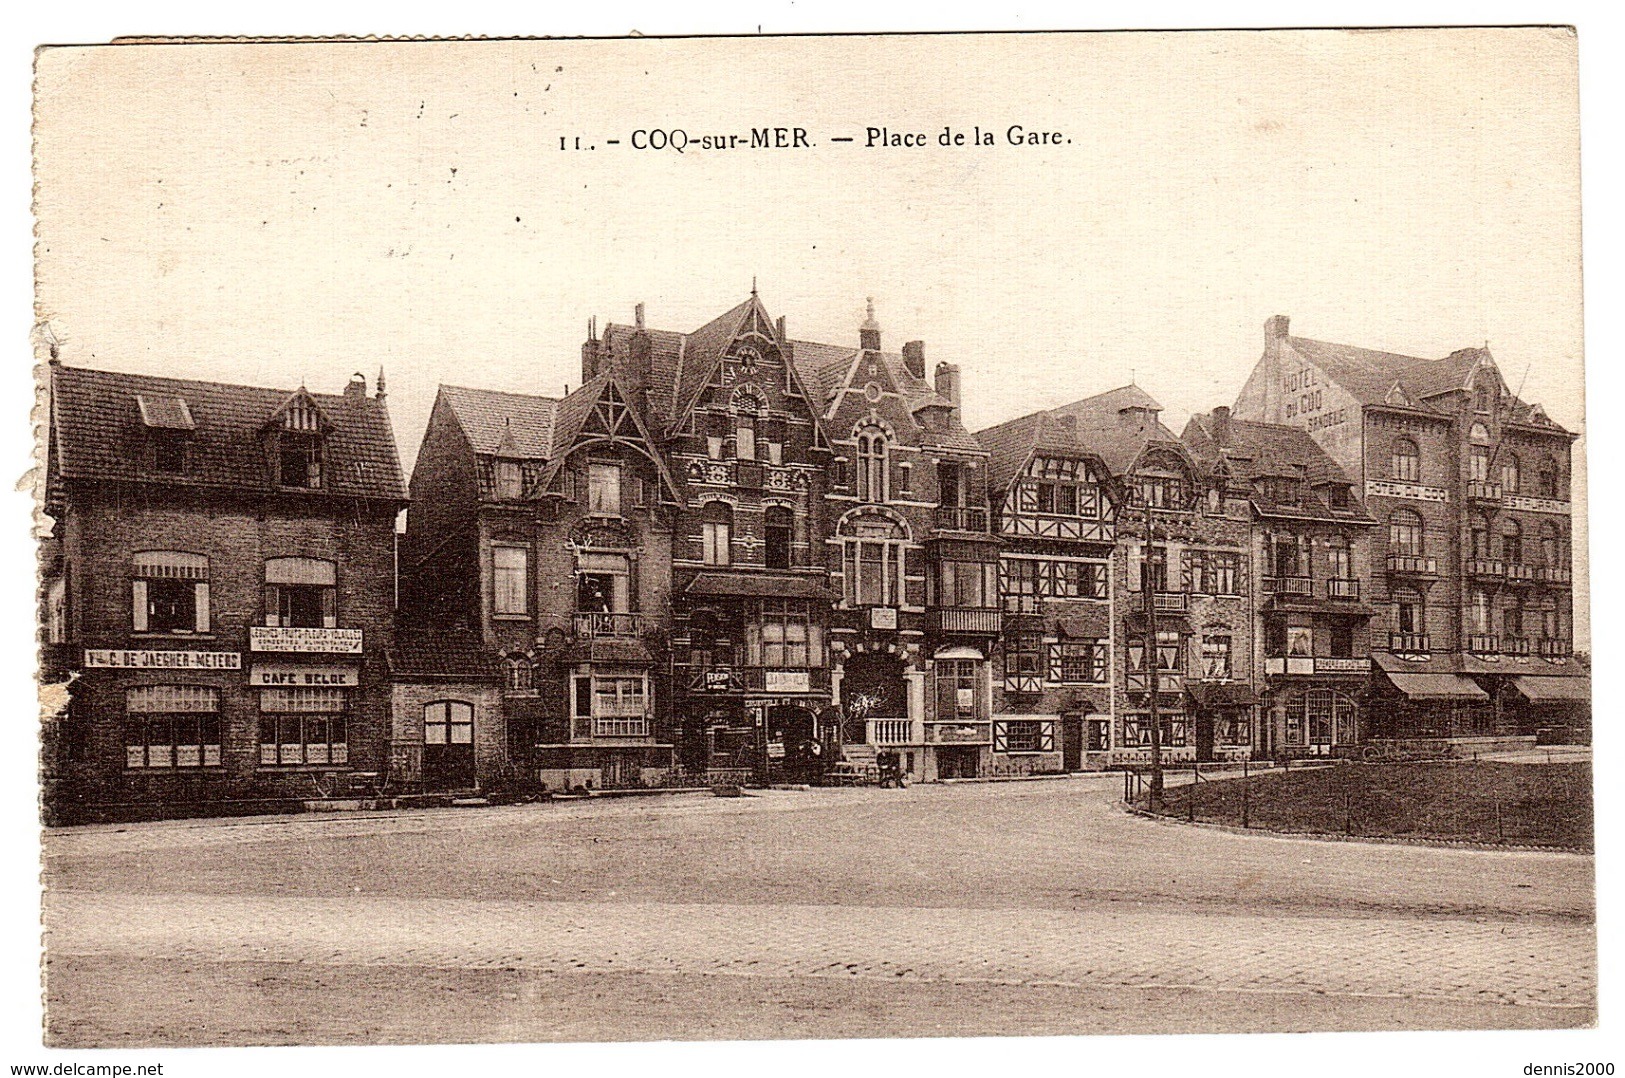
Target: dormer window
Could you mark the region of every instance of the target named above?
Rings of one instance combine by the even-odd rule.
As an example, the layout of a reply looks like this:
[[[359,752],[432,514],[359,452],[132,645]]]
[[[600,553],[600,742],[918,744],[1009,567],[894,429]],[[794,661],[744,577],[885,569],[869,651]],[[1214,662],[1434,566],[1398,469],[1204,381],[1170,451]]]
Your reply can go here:
[[[154,472],[171,475],[185,474],[187,463],[187,440],[183,434],[167,432],[153,432],[149,440],[151,468]]]
[[[500,459],[495,462],[494,471],[494,486],[496,498],[500,500],[520,500],[523,496],[523,469],[521,461]]]
[[[143,424],[147,431],[147,462],[152,471],[167,474],[181,474],[186,470],[188,440],[195,427],[195,422],[186,401],[182,397],[138,394],[136,398]]]
[[[278,448],[279,482],[280,486],[312,489],[319,489],[322,485],[322,448],[319,436],[284,431],[281,435]]]

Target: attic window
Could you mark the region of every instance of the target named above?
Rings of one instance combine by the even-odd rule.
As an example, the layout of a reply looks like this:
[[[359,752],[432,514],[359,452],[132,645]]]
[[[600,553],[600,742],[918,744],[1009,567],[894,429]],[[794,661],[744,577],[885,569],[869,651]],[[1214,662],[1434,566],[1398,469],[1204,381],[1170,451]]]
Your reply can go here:
[[[195,423],[185,400],[177,396],[152,396],[143,394],[136,397],[144,425],[151,430],[190,431],[195,430]]]
[[[317,437],[285,431],[281,437],[278,448],[279,482],[280,486],[310,489],[319,489],[322,485],[322,451],[321,440]]]
[[[1348,487],[1334,484],[1327,488],[1328,503],[1332,509],[1346,509],[1350,507],[1350,492]]]
[[[516,460],[500,459],[495,462],[495,495],[500,500],[517,500],[523,497],[523,470],[521,462]]]

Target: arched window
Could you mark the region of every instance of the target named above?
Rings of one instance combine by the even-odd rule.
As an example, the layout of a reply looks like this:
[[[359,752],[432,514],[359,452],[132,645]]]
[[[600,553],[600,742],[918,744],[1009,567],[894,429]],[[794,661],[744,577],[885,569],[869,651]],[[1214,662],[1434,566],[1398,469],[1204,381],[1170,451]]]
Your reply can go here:
[[[1423,523],[1420,514],[1410,509],[1400,509],[1393,512],[1390,518],[1390,543],[1394,553],[1419,557],[1423,552]]]
[[[1501,540],[1502,558],[1509,566],[1523,564],[1523,554],[1521,528],[1515,519],[1508,519],[1503,524],[1501,530]]]
[[[1503,456],[1501,464],[1501,482],[1504,494],[1515,494],[1519,492],[1520,470],[1518,458],[1513,453],[1508,453]]]
[[[1474,422],[1471,426],[1469,433],[1469,439],[1475,443],[1484,444],[1490,442],[1490,433],[1487,427],[1481,422]]]
[[[869,427],[857,434],[857,496],[862,502],[882,503],[887,501],[888,443],[884,432]]]
[[[1561,531],[1555,523],[1547,522],[1542,526],[1541,545],[1543,563],[1548,567],[1555,568],[1562,567],[1566,561],[1564,554]]]
[[[1393,479],[1400,481],[1417,482],[1420,476],[1419,454],[1416,444],[1408,439],[1402,439],[1395,444],[1392,454],[1391,469]]]
[[[793,518],[790,510],[781,506],[768,506],[764,514],[765,564],[770,570],[790,568],[793,531]]]
[[[530,659],[524,655],[514,654],[506,657],[506,687],[509,692],[518,693],[528,693],[534,690],[534,666]]]
[[[704,505],[702,512],[702,560],[709,565],[731,565],[731,540],[733,513],[731,506],[724,502],[714,501]]]

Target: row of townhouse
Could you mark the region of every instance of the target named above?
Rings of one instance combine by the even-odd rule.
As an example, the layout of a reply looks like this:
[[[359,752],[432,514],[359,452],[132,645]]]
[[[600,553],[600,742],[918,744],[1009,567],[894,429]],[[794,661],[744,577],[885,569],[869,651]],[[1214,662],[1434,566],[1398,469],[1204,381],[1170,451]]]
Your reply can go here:
[[[959,367],[927,364],[921,341],[886,352],[872,307],[852,346],[794,340],[755,295],[692,333],[625,324],[589,325],[579,389],[557,398],[442,385],[406,491],[380,385],[371,397],[359,375],[336,397],[53,367],[44,547],[45,681],[69,686],[47,747],[46,776],[72,805],[275,800],[325,793],[358,778],[399,788],[460,790],[528,780],[557,789],[706,781],[815,780],[843,757],[866,762],[887,751],[917,780],[1136,766],[1149,760],[1153,711],[1171,761],[1324,754],[1387,741],[1501,739],[1587,719],[1590,682],[1570,654],[1569,433],[1508,391],[1484,349],[1429,361],[1289,337],[1284,317],[1267,323],[1265,354],[1237,400],[1170,431],[1154,398],[1134,385],[972,433],[963,426]]]

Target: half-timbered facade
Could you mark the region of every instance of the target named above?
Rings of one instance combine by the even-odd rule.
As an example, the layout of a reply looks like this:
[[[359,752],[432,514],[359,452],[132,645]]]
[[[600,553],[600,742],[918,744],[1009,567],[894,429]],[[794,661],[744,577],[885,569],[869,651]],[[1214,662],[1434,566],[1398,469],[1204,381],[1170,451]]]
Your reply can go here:
[[[1113,554],[1118,494],[1105,461],[1080,442],[1075,417],[1038,412],[976,433],[989,452],[989,491],[995,531],[1002,542],[999,579],[1004,628],[995,652],[993,768],[1009,773],[1083,769],[1104,764],[1112,739],[1112,692],[1117,680],[1113,639]]]

